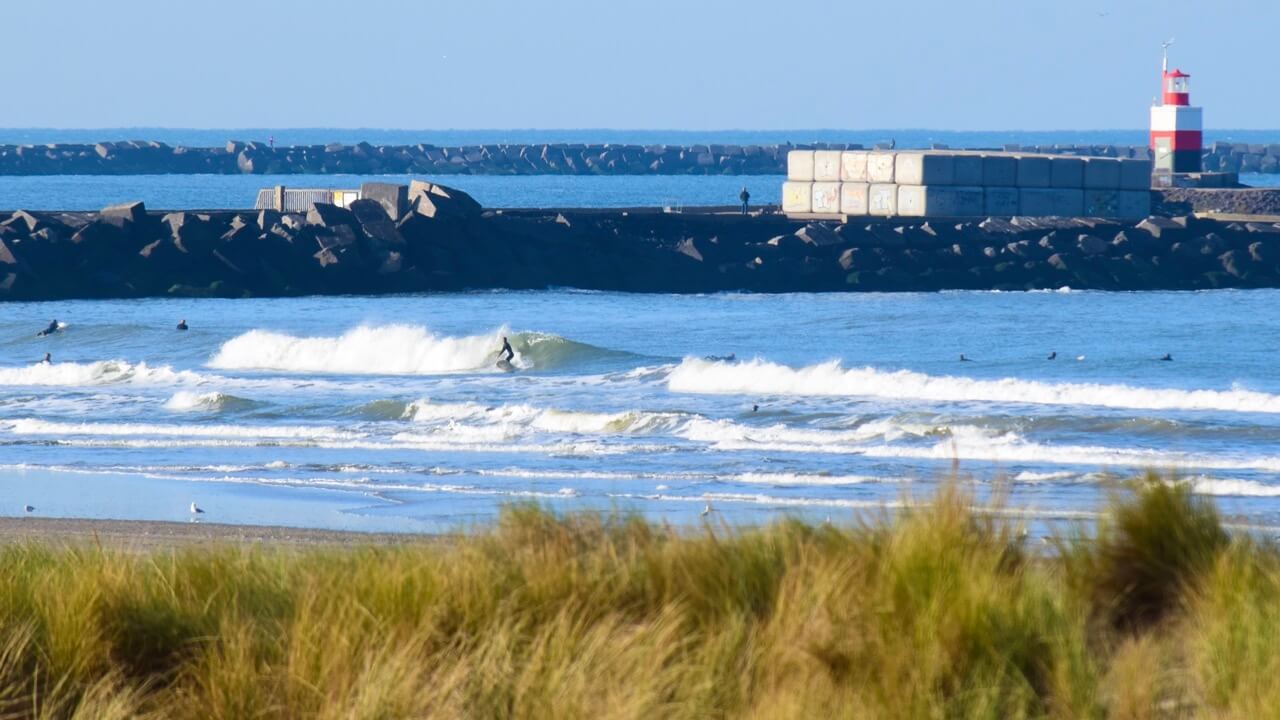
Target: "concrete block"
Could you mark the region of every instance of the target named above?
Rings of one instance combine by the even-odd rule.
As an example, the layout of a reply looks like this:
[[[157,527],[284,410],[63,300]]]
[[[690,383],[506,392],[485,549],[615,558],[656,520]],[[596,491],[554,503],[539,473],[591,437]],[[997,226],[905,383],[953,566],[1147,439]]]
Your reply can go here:
[[[840,212],[840,182],[815,182],[812,186],[812,213],[836,214]]]
[[[955,185],[972,187],[984,185],[984,162],[981,155],[973,154],[955,154],[953,158],[953,181]]]
[[[1083,187],[1084,159],[1077,157],[1065,157],[1050,157],[1051,176],[1050,185],[1055,188],[1067,188],[1078,189]]]
[[[1034,217],[1074,217],[1082,215],[1084,205],[1083,190],[1075,189],[1031,188],[1019,188],[1019,215]]]
[[[984,188],[984,214],[989,216],[1002,217],[1012,217],[1020,214],[1019,191],[1016,187],[995,187],[989,186]]]
[[[841,151],[822,150],[814,152],[814,161],[813,180],[819,182],[839,182],[841,178]]]
[[[1120,189],[1120,163],[1119,159],[1091,157],[1085,159],[1084,187],[1094,189]]]
[[[787,174],[788,180],[799,182],[812,182],[814,178],[814,150],[793,150],[788,152],[787,159],[788,170]]]
[[[1153,170],[1153,162],[1148,159],[1121,159],[1120,164],[1120,189],[1125,190],[1150,190],[1152,183],[1151,178]]]
[[[1083,214],[1088,217],[1109,218],[1118,218],[1119,204],[1119,190],[1099,189],[1084,189],[1083,194],[1084,205]]]
[[[841,184],[840,199],[840,212],[847,215],[866,216],[869,212],[869,184],[862,182],[846,182]]]
[[[391,220],[398,220],[408,212],[409,208],[407,185],[389,183],[362,183],[360,190],[360,198],[374,200],[381,204]]]
[[[845,182],[868,183],[867,170],[867,159],[868,153],[864,151],[844,151],[841,156],[841,180]]]
[[[900,185],[949,185],[953,183],[954,169],[953,157],[948,153],[924,152],[898,152],[895,159],[894,182]]]
[[[944,217],[981,216],[984,211],[984,197],[982,189],[978,187],[904,185],[898,184],[897,214],[902,216],[919,217]]]
[[[867,180],[871,183],[893,183],[895,170],[895,152],[889,151],[877,151],[868,153],[867,164]]]
[[[1020,188],[1046,188],[1051,187],[1052,172],[1050,158],[1036,155],[1021,155],[1016,157],[1017,172],[1016,181],[1016,186]]]
[[[1017,187],[1017,160],[1015,156],[1003,154],[982,155],[983,169],[982,185],[989,187]]]
[[[812,183],[806,182],[787,181],[783,183],[782,202],[782,208],[784,213],[811,213],[812,201]]]
[[[879,183],[870,185],[868,192],[868,210],[870,215],[887,217],[897,215],[897,185],[889,183]]]
[[[1152,194],[1149,190],[1122,190],[1118,192],[1118,206],[1116,218],[1129,220],[1137,220],[1151,216]]]

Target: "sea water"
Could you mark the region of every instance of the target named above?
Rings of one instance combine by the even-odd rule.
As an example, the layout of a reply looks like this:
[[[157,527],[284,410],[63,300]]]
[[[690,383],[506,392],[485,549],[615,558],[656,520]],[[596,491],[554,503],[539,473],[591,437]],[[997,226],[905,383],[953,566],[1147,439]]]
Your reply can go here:
[[[926,495],[939,482],[956,475],[982,497],[997,491],[1021,512],[1050,521],[1091,517],[1117,479],[1150,469],[1175,474],[1243,524],[1280,525],[1280,377],[1274,362],[1280,338],[1280,290],[1112,294],[1064,290],[1026,293],[636,295],[563,291],[247,300],[89,301],[3,304],[0,315],[0,515],[34,515],[187,521],[192,501],[209,521],[395,531],[441,531],[487,522],[505,502],[535,502],[558,509],[623,509],[678,523],[697,522],[709,505],[711,519],[755,524],[785,515],[836,520]],[[493,366],[505,335],[516,352],[514,373]],[[54,318],[64,327],[51,337],[35,337]]]

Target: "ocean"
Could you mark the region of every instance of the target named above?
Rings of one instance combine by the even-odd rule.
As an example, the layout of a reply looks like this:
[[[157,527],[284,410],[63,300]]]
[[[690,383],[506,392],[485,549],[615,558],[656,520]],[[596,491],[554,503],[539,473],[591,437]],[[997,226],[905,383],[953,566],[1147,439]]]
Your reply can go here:
[[[996,492],[1038,524],[1089,519],[1118,479],[1149,469],[1175,473],[1241,524],[1280,525],[1280,381],[1274,355],[1280,336],[1280,290],[1159,293],[1054,292],[1004,293],[653,296],[563,291],[243,300],[77,301],[4,305],[0,320],[0,515],[21,515],[27,503],[41,516],[187,521],[194,501],[207,521],[378,531],[448,531],[488,522],[505,503],[534,502],[558,509],[621,509],[676,523],[697,523],[708,506],[713,520],[757,524],[785,516],[838,521],[927,492],[954,473],[984,498]],[[493,364],[504,335],[513,342],[517,372],[502,373]],[[35,337],[55,317],[65,327],[51,337]]]

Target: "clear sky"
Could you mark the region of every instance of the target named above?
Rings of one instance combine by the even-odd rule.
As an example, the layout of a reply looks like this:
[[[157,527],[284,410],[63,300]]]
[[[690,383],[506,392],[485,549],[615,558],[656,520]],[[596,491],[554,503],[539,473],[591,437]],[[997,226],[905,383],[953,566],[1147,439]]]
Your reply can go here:
[[[1279,128],[1280,0],[737,0],[418,0],[4,0],[0,68],[6,99],[0,106],[0,127],[115,127],[666,128],[674,129],[913,128],[972,130],[1141,128],[1158,85],[1160,42],[1174,35],[1172,63],[1193,74],[1192,101],[1206,107],[1205,128]]]

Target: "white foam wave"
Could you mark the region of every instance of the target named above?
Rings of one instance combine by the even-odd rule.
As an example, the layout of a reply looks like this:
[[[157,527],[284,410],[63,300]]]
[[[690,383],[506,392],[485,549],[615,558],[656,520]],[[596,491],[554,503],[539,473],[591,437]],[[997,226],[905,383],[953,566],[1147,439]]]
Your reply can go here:
[[[735,483],[767,485],[778,487],[838,486],[885,482],[885,478],[855,475],[833,475],[790,473],[746,473],[738,475],[730,476],[724,479]]]
[[[178,412],[201,411],[215,411],[223,409],[241,399],[221,392],[198,393],[187,391],[179,391],[170,397],[163,406],[169,410]]]
[[[405,417],[415,421],[440,426],[452,433],[490,434],[494,437],[505,438],[515,437],[529,430],[553,433],[642,435],[672,430],[682,424],[687,416],[679,413],[663,412],[628,411],[616,413],[602,413],[538,408],[522,404],[512,405],[486,406],[475,403],[440,403],[424,399],[409,404],[405,411]],[[484,427],[462,424],[467,422],[481,423]]]
[[[855,396],[947,402],[994,402],[1061,405],[1076,405],[1157,410],[1211,410],[1237,412],[1280,413],[1280,396],[1237,388],[1226,391],[1145,388],[1114,384],[1052,383],[1011,378],[984,380],[954,376],[934,376],[911,371],[885,371],[869,368],[844,369],[837,360],[798,369],[761,360],[726,364],[688,357],[668,375],[668,389],[681,393],[825,396]]]
[[[108,360],[88,363],[62,362],[56,363],[41,363],[20,367],[0,368],[0,386],[93,386],[123,383],[151,385],[200,384],[210,379],[190,371],[176,371],[168,366],[151,367],[144,363],[132,364],[123,360]]]
[[[370,374],[385,375],[424,375],[471,371],[493,367],[505,328],[481,335],[456,337],[433,334],[422,327],[405,325],[360,326],[335,337],[301,337],[264,330],[253,330],[225,342],[208,363],[213,369],[272,370],[305,373]]]
[[[1265,497],[1280,497],[1280,485],[1270,485],[1247,480],[1227,479],[1198,478],[1190,482],[1194,492],[1199,494],[1219,496]]]
[[[325,439],[336,440],[361,438],[363,434],[325,426],[263,426],[154,424],[146,423],[74,423],[47,421],[35,419],[17,419],[0,424],[11,433],[18,435],[44,435],[88,437],[140,437],[228,438],[311,439]]]

